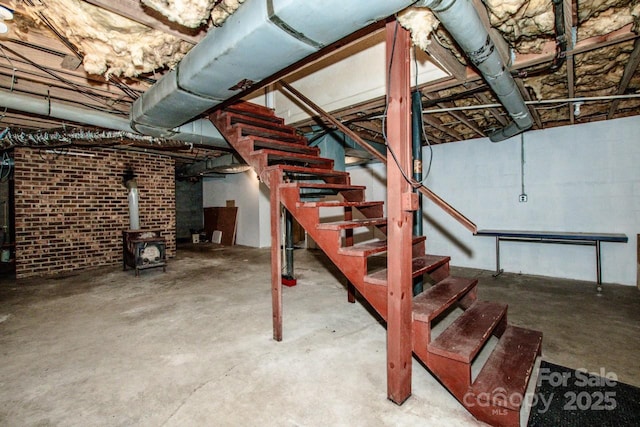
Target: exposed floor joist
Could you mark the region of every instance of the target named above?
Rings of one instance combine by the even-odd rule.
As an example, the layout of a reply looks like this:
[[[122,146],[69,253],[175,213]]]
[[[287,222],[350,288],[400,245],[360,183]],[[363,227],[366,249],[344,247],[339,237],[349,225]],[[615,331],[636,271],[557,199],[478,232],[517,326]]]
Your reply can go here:
[[[634,48],[629,58],[629,61],[625,67],[624,72],[616,93],[617,95],[621,95],[625,93],[634,74],[637,70],[640,63],[640,39],[636,39],[634,43]],[[620,100],[614,100],[611,104],[607,116],[608,120],[613,118],[619,105]]]
[[[114,0],[84,0],[88,3],[106,10],[144,25],[150,28],[161,31],[193,44],[197,43],[203,38],[206,33],[198,30],[193,31],[194,34],[189,34],[183,31],[179,31],[178,28],[185,28],[178,25],[171,24],[160,14],[149,8],[143,6],[140,1]]]

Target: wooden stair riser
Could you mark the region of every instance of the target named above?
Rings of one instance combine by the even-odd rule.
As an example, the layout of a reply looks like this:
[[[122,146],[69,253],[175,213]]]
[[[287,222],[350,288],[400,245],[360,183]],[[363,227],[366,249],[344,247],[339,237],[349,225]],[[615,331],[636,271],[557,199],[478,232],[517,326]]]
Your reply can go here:
[[[449,262],[447,262],[436,269],[430,272],[429,271],[429,275],[435,282],[439,282],[450,276],[450,266]]]
[[[464,310],[468,309],[473,303],[477,301],[477,290],[478,292],[477,286],[475,286],[458,301],[458,305]]]

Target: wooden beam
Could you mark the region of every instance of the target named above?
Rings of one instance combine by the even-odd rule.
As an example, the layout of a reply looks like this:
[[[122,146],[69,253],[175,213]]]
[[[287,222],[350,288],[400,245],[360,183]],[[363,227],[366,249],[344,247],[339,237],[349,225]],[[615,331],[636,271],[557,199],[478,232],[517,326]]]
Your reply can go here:
[[[573,49],[567,51],[566,55],[576,55],[637,39],[639,35],[632,31],[633,24],[629,24],[619,29],[611,32],[607,34],[595,36],[577,42]],[[555,56],[555,41],[548,41],[542,48],[542,53],[536,54],[523,54],[517,55],[511,70],[516,70],[542,64],[551,61]]]
[[[467,67],[460,62],[449,50],[441,46],[432,34],[430,42],[425,51],[439,64],[440,64],[443,70],[449,74],[455,79],[460,82],[465,82],[467,77]]]
[[[533,100],[531,96],[527,90],[522,79],[518,78],[514,78],[515,82],[524,98],[527,101],[531,101]],[[539,114],[533,105],[528,105],[528,108],[536,125],[538,129],[543,129],[543,125]]]
[[[282,174],[276,170],[269,173],[270,203],[271,216],[270,220],[271,230],[271,282],[272,304],[273,336],[275,341],[282,341],[283,335],[282,294],[282,273],[281,246],[282,242],[281,211],[281,204],[280,183],[282,179]]]
[[[573,49],[573,43],[572,34],[573,28],[576,24],[573,19],[574,15],[574,0],[563,0],[564,32],[566,43],[566,51],[571,52]],[[574,98],[575,94],[575,62],[573,53],[569,53],[567,53],[565,59],[567,75],[567,80],[568,98]],[[573,101],[568,103],[570,125],[573,125],[575,122],[574,105]]]
[[[413,195],[411,186],[404,178],[402,171],[411,171],[411,124],[410,69],[410,36],[408,31],[400,26],[395,20],[387,24],[387,69],[390,70],[387,81],[389,105],[387,119],[388,154],[387,159],[387,218],[388,229],[387,286],[387,394],[389,399],[397,404],[402,404],[411,394],[412,348],[412,210],[408,204],[409,197]]]
[[[465,139],[455,130],[450,128],[443,124],[441,120],[430,114],[426,114],[428,115],[423,115],[423,120],[427,123],[435,128],[448,135],[456,141],[461,141]]]
[[[462,113],[456,111],[452,111],[447,113],[451,115],[451,116],[458,120],[469,128],[477,134],[483,138],[487,135],[480,129],[470,120]],[[437,105],[443,108],[452,108],[456,106],[452,103],[448,102],[439,102]],[[431,93],[427,94],[422,94],[428,99],[433,99],[436,97]]]
[[[193,44],[197,44],[206,34],[201,31],[198,35],[193,35],[177,30],[180,26],[177,24],[170,25],[149,15],[146,8],[137,0],[133,1],[123,0],[84,0],[88,3],[116,14],[156,30],[161,31]],[[198,30],[194,30],[196,33]]]
[[[616,93],[618,95],[624,94],[634,74],[637,70],[640,63],[640,39],[636,39],[634,43],[634,48],[625,67],[623,74]],[[614,100],[611,105],[606,119],[612,119],[614,116],[619,104],[620,100]]]
[[[494,118],[503,126],[507,126],[509,122],[507,118],[501,114],[497,108],[492,107],[487,109]],[[490,104],[495,103],[490,100],[488,96],[483,93],[475,94],[476,99],[482,104]]]
[[[508,44],[504,39],[498,30],[492,27],[486,7],[482,0],[472,0],[473,5],[477,12],[483,24],[495,46],[505,66],[507,66],[511,63],[510,48]]]

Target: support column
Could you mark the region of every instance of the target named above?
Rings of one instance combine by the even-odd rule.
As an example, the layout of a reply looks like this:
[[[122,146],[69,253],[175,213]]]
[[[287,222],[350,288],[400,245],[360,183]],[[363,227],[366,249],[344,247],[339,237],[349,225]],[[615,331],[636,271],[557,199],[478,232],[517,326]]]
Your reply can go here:
[[[281,250],[282,238],[281,215],[281,201],[279,185],[280,178],[277,171],[270,173],[269,179],[270,195],[271,227],[271,279],[272,301],[273,331],[274,340],[278,341],[282,341],[282,282],[281,273],[282,269]]]
[[[414,92],[411,93],[412,105],[411,111],[412,123],[412,144],[413,166],[413,179],[418,182],[421,182],[423,178],[422,173],[422,132],[423,126],[422,119],[422,108],[421,93],[416,87]],[[422,196],[416,191],[418,198],[418,206],[413,219],[413,234],[416,236],[423,236],[422,209]],[[413,281],[413,296],[417,295],[423,292],[423,278],[420,276]]]
[[[387,50],[388,90],[387,135],[388,141],[387,164],[388,270],[387,363],[387,378],[388,398],[396,404],[402,404],[411,394],[412,348],[412,249],[412,210],[416,209],[413,202],[416,198],[409,183],[404,179],[400,169],[404,170],[407,176],[411,176],[411,101],[409,89],[410,81],[410,33],[394,21],[386,24],[386,42]]]

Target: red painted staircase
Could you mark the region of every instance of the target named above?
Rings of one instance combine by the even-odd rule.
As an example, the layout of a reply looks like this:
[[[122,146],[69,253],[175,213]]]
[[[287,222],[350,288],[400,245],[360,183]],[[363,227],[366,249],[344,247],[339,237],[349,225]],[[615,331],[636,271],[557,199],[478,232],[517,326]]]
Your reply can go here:
[[[385,239],[387,220],[383,216],[383,202],[365,201],[365,187],[350,184],[349,173],[333,170],[333,160],[319,157],[319,149],[306,146],[307,141],[269,109],[241,101],[213,114],[209,118],[231,145],[269,187],[272,194],[272,226],[279,221],[279,201],[286,208],[341,271],[355,288],[383,318],[387,319],[387,271],[379,267],[381,256],[387,249]],[[520,424],[521,398],[525,393],[536,358],[541,352],[542,333],[508,325],[505,304],[477,300],[477,280],[451,276],[449,272],[449,256],[425,255],[425,237],[413,237],[413,277],[427,275],[434,284],[412,299],[413,353],[476,418],[493,425],[516,426]],[[477,375],[472,377],[472,363],[493,336],[499,339]],[[370,242],[354,244],[353,230],[362,227],[373,229],[383,238]],[[335,222],[322,222],[321,209],[343,208],[345,219]],[[327,201],[325,195],[336,196]],[[280,302],[274,299],[274,308]],[[278,313],[274,313],[276,326]]]

